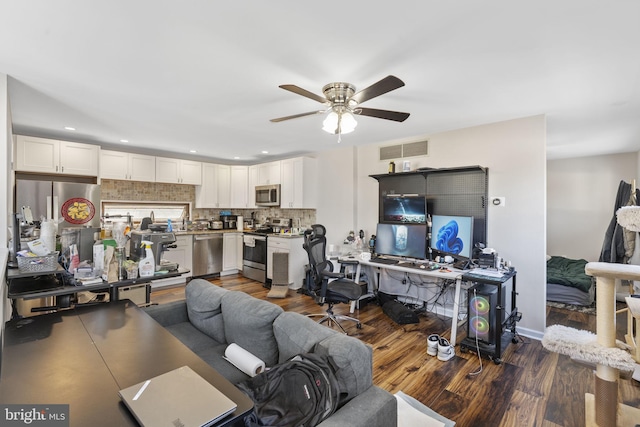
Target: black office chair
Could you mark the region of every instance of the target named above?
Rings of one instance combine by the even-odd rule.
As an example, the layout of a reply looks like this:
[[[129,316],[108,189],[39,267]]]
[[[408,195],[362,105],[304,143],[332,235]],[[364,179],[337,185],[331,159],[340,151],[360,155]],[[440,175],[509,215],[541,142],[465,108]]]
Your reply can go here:
[[[360,286],[355,282],[345,279],[344,273],[333,272],[333,264],[326,257],[326,228],[319,224],[315,224],[304,232],[304,240],[303,247],[308,255],[311,280],[307,280],[307,287],[320,305],[329,304],[325,314],[312,314],[307,316],[323,316],[317,323],[327,322],[329,327],[332,321],[346,334],[345,330],[337,320],[347,320],[356,322],[357,329],[363,327],[358,319],[342,315],[335,315],[332,308],[335,303],[349,303],[359,298],[362,294]]]

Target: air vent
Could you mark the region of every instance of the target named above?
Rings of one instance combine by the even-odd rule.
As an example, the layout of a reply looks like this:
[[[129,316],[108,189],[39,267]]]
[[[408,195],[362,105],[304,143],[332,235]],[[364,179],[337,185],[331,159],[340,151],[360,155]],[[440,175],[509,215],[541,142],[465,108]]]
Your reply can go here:
[[[402,156],[402,145],[396,145],[394,146],[380,147],[380,160],[389,160],[403,157]]]
[[[411,143],[403,144],[403,157],[411,157],[427,155],[428,153],[428,141],[420,141]]]
[[[380,154],[380,160],[389,160],[401,158],[421,156],[428,155],[428,140],[420,141],[415,142],[384,147],[380,147],[379,156]]]

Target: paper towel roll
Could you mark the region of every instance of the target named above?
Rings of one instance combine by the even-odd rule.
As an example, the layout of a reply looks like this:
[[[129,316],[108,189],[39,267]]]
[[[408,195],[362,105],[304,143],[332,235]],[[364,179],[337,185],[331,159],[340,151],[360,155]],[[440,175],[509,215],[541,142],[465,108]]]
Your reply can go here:
[[[43,220],[41,223],[40,239],[44,242],[50,253],[56,250],[56,225],[53,220]]]
[[[251,353],[234,343],[232,343],[225,349],[225,359],[227,360],[247,375],[253,377],[265,370],[265,363],[260,359]]]
[[[237,230],[239,231],[243,231],[244,229],[244,221],[243,216],[237,216]]]

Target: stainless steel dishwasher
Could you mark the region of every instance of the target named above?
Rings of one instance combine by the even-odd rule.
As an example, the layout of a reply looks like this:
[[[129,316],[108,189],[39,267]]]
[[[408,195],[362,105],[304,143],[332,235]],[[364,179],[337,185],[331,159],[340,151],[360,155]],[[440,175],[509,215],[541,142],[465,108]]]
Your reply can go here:
[[[194,277],[218,274],[222,271],[223,249],[223,237],[222,233],[209,234],[194,235],[192,274]]]

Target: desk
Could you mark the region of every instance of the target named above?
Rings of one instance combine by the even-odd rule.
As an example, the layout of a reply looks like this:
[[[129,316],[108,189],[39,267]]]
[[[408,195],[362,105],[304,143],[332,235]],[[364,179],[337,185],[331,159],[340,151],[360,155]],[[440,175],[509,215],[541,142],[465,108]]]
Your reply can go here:
[[[427,268],[423,269],[418,266],[411,263],[385,264],[359,259],[357,267],[355,281],[359,283],[362,265],[382,269],[397,271],[405,273],[422,275],[437,279],[450,280],[455,282],[455,287],[454,304],[452,316],[450,344],[456,345],[459,308],[462,284],[462,277],[463,271],[449,268],[450,271],[432,270]]]
[[[78,427],[93,426],[138,426],[136,421],[117,395],[119,390],[185,365],[190,367],[235,402],[238,406],[235,412],[215,426],[244,425],[243,419],[254,407],[249,398],[133,303],[126,300],[112,303],[81,307],[24,319],[16,319],[6,323],[4,348],[0,381],[0,401],[4,404],[69,404],[70,426]]]
[[[189,272],[189,270],[183,268],[163,274],[149,277],[139,277],[135,279],[126,279],[116,282],[109,283],[105,282],[96,284],[76,286],[63,285],[53,289],[41,290],[30,290],[26,292],[22,292],[16,286],[12,286],[12,281],[16,279],[50,275],[58,275],[67,272],[59,265],[58,269],[52,272],[30,273],[21,272],[17,269],[7,269],[7,280],[8,286],[7,297],[12,300],[21,299],[27,300],[32,299],[64,296],[87,291],[92,291],[109,290],[110,301],[117,301],[117,288],[149,283],[156,280],[180,276]],[[12,316],[14,318],[20,317],[14,304],[14,312]]]

